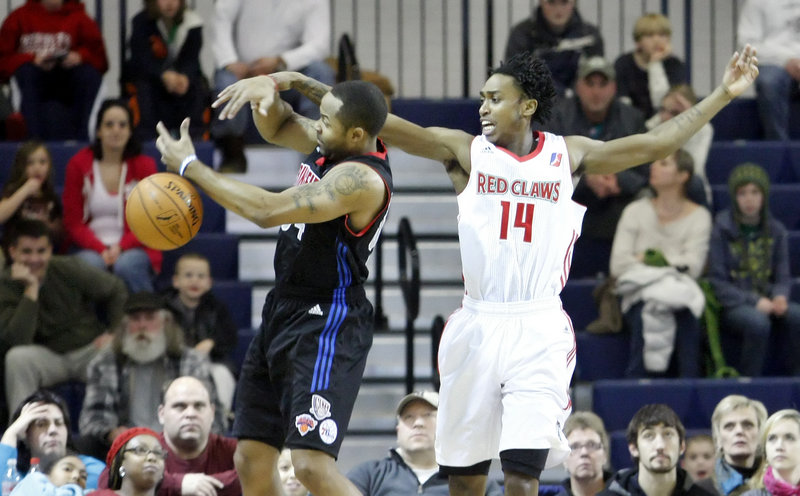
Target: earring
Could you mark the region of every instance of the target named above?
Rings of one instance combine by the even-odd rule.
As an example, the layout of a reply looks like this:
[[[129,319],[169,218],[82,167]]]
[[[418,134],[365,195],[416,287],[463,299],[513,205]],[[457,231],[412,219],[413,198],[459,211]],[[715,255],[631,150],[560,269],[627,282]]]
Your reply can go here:
[[[126,474],[124,467],[120,466],[118,471],[120,478],[124,478]]]

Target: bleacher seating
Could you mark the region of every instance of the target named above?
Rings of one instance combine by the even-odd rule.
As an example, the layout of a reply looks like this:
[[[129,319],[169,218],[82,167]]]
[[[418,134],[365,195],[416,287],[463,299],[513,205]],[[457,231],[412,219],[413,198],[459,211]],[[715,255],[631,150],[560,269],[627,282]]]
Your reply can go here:
[[[239,262],[239,251],[238,246],[239,236],[218,231],[216,232],[199,232],[188,244],[176,249],[163,252],[162,270],[156,280],[156,288],[163,289],[170,286],[176,262],[183,254],[192,252],[201,254],[208,258],[212,277],[218,281],[234,280],[238,278]]]
[[[762,401],[770,414],[782,408],[797,408],[800,403],[800,378],[794,377],[777,378],[668,380],[598,380],[593,387],[593,411],[603,419],[611,438],[612,463],[615,468],[622,468],[631,465],[625,438],[625,431],[632,417],[644,404],[661,403],[669,405],[678,415],[687,430],[687,436],[700,433],[710,433],[711,415],[718,402],[727,395],[739,394]]]

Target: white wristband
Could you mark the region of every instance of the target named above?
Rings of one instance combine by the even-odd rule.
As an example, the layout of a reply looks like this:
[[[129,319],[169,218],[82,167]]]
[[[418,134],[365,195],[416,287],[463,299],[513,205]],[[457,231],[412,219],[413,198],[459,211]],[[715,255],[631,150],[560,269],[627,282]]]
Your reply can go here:
[[[185,171],[189,164],[192,162],[197,160],[197,158],[196,154],[192,154],[184,158],[180,165],[178,173],[180,176],[184,176]]]

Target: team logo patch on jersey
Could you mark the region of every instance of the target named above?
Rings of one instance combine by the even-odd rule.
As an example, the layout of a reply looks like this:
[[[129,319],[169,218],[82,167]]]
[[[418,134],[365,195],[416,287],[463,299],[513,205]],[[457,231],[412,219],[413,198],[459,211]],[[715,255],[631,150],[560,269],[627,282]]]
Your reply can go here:
[[[554,167],[559,167],[561,164],[562,157],[562,153],[557,153],[555,152],[551,154],[550,163],[550,165]]]
[[[307,414],[302,414],[297,416],[295,421],[295,425],[301,435],[304,436],[315,429],[318,423],[311,415]]]
[[[331,419],[326,419],[320,424],[319,431],[319,435],[322,441],[326,444],[332,444],[336,440],[338,433],[338,429],[337,425],[335,421]]]
[[[326,418],[331,416],[331,406],[330,402],[321,396],[316,394],[312,395],[312,405],[310,411],[314,416],[318,420],[322,420]]]
[[[315,306],[310,309],[307,313],[311,315],[323,316],[323,312],[319,304],[316,304]]]

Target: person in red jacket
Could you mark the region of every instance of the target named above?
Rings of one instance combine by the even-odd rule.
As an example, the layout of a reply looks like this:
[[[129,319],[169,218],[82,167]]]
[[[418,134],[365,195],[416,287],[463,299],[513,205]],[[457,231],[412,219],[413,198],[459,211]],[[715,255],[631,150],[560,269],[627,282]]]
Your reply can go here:
[[[125,203],[130,193],[140,180],[156,172],[156,165],[153,159],[141,153],[141,145],[132,134],[132,112],[123,100],[106,100],[100,106],[95,132],[96,136],[92,145],[81,150],[72,157],[67,165],[62,202],[64,206],[64,226],[68,239],[79,257],[96,267],[109,269],[123,280],[132,294],[141,291],[153,291],[153,274],[161,270],[162,252],[144,246],[130,229],[125,218]]]
[[[7,82],[13,78],[20,92],[22,113],[30,137],[48,140],[63,139],[87,140],[90,114],[108,64],[103,38],[96,22],[86,14],[84,5],[78,0],[28,0],[25,4],[11,12],[0,28],[0,81]],[[53,112],[45,104],[50,101],[60,101],[67,112]]]

